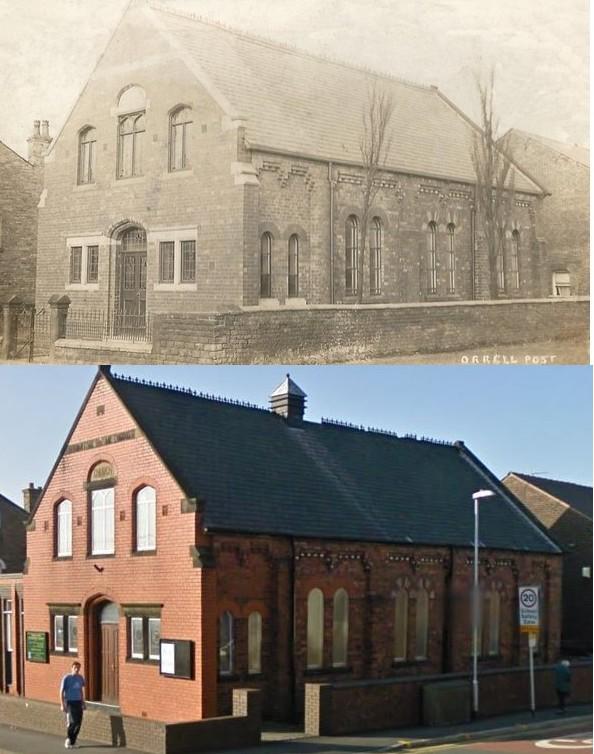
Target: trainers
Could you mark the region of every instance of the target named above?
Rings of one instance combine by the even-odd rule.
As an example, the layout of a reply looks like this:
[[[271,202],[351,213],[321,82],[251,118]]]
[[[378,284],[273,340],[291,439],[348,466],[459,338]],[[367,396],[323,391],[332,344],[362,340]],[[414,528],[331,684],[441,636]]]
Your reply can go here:
[[[72,745],[69,739],[67,738],[65,741],[65,745],[64,743],[65,748],[69,749],[72,748]]]

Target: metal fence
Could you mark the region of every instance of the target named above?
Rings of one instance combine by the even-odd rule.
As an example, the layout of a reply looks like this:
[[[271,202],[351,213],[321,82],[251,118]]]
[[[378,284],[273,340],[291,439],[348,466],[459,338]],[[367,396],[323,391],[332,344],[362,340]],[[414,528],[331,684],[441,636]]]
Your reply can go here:
[[[113,340],[120,340],[128,342],[152,342],[152,319],[149,314],[143,315],[129,314],[116,311],[108,313],[104,310],[80,309],[70,308],[66,317],[65,328],[65,337],[71,339],[100,341]]]

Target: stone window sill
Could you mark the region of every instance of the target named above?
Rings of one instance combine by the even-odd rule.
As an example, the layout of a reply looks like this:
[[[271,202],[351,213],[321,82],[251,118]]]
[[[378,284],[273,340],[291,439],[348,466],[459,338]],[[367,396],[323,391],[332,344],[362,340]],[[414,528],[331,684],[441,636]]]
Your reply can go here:
[[[185,169],[171,171],[162,174],[161,177],[164,180],[176,179],[177,178],[192,177],[194,174],[193,168]]]
[[[168,292],[188,292],[197,290],[197,283],[155,283],[153,287],[155,291]]]
[[[80,283],[72,283],[66,285],[66,290],[75,291],[89,291],[87,292],[95,291],[99,291],[99,283],[88,283],[84,284]]]
[[[73,192],[83,192],[88,191],[97,190],[97,183],[88,183],[86,184],[75,184],[73,187]]]

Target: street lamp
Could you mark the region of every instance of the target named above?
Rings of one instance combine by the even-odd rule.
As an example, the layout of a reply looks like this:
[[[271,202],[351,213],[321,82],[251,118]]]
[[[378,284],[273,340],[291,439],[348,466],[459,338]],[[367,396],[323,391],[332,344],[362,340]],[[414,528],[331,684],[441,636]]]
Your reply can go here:
[[[481,489],[472,494],[472,498],[474,502],[474,559],[473,568],[474,572],[473,585],[473,677],[472,681],[473,713],[474,717],[478,716],[479,700],[478,677],[478,664],[479,642],[478,632],[479,618],[479,579],[478,558],[479,536],[479,506],[478,504],[480,499],[492,497],[496,494],[490,490]]]

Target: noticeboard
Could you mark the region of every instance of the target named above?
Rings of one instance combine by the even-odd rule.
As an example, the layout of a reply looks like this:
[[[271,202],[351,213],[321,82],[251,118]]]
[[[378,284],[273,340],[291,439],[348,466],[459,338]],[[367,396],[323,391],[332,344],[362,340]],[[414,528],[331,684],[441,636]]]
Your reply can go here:
[[[49,663],[48,640],[48,632],[32,631],[28,631],[26,634],[26,660],[32,662],[45,663]]]
[[[193,679],[193,650],[194,642],[187,640],[160,639],[160,674],[168,677],[172,677],[189,679]]]

